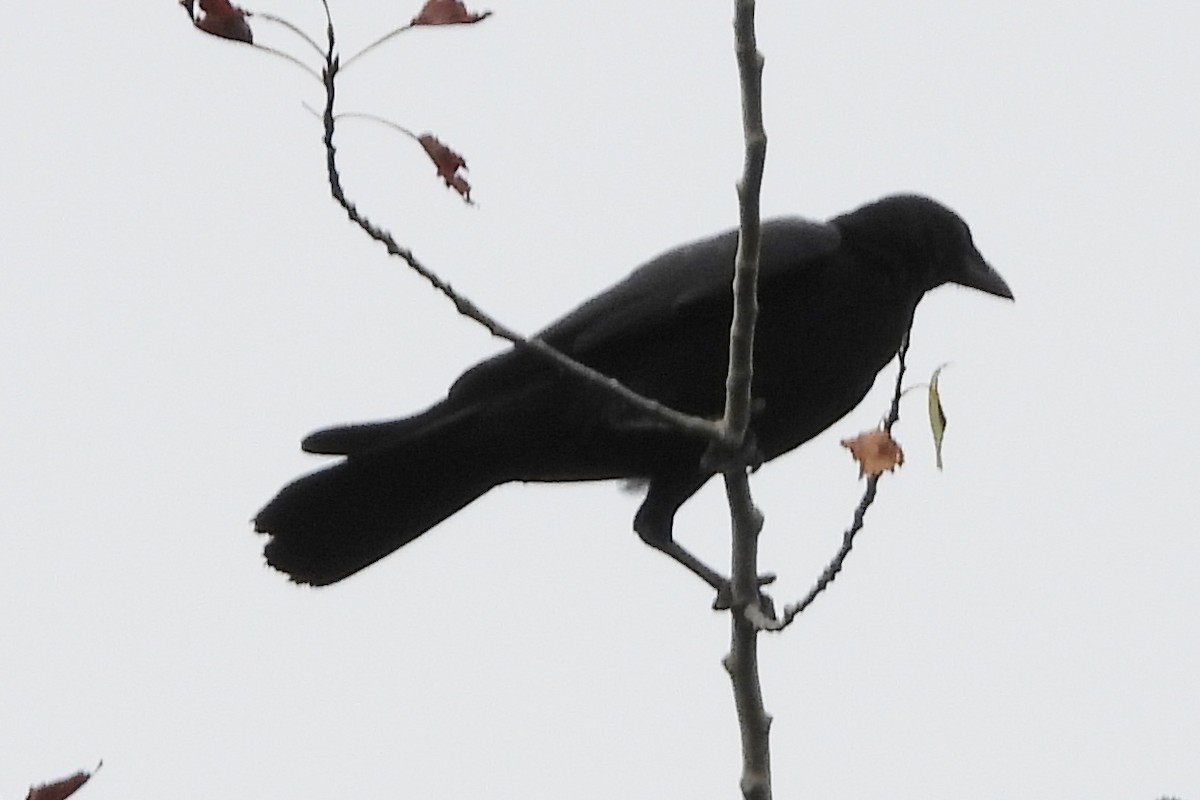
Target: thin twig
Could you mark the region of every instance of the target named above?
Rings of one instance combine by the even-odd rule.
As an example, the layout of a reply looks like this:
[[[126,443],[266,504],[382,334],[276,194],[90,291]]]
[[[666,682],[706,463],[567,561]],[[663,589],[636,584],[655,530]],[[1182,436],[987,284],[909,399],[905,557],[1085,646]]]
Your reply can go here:
[[[299,67],[319,82],[323,79],[316,71],[299,59],[284,51],[271,47],[253,42],[252,47],[259,50],[278,57]]]
[[[733,289],[734,304],[723,425],[727,439],[741,448],[750,422],[754,331],[758,311],[757,288],[760,229],[759,199],[766,152],[766,137],[762,116],[761,79],[764,59],[757,48],[754,20],[755,0],[735,0],[734,27],[736,60],[740,79],[744,141],[743,175],[738,185],[740,228]],[[732,520],[732,560],[733,612],[731,616],[731,648],[723,663],[731,679],[741,739],[743,766],[739,785],[745,800],[770,800],[772,794],[769,739],[771,718],[765,711],[758,668],[757,643],[761,614],[757,570],[758,539],[763,521],[751,498],[745,462],[723,472]]]
[[[322,78],[315,70],[298,58],[284,51],[247,39],[222,36],[225,40],[245,45],[288,62],[300,68],[320,83]],[[280,18],[268,14],[260,13],[256,14],[248,11],[243,13],[248,17],[260,17],[267,21],[276,22],[296,32],[315,46],[315,42],[292,24]],[[318,46],[317,51],[324,58],[324,55]],[[193,24],[199,26],[194,19]]]
[[[363,56],[395,37],[413,28],[412,22],[393,30],[368,45],[347,59],[341,69],[345,69]]]
[[[294,33],[308,43],[313,49],[319,57],[324,58],[325,54],[321,47],[309,36],[304,31],[285,19],[266,12],[246,12],[246,15],[272,22],[282,26]]]
[[[359,119],[378,123],[390,127],[420,144],[420,136],[412,131],[388,119],[364,112],[341,112],[334,115],[335,122],[350,119]],[[323,120],[324,112],[316,109],[302,101],[302,107],[311,114],[318,119]]]
[[[391,128],[410,138],[419,143],[421,139],[419,135],[395,122],[388,119],[367,113],[359,112],[344,112],[336,115],[335,119],[341,120],[350,119],[359,119],[378,123]]]
[[[841,547],[826,567],[809,593],[797,603],[786,606],[780,621],[765,626],[770,630],[777,631],[788,627],[832,582],[840,571],[853,546],[855,537],[863,527],[865,515],[875,500],[880,474],[868,477],[864,494],[854,513],[851,526],[844,532]],[[882,428],[889,433],[899,418],[900,400],[903,394],[902,383],[906,370],[906,358],[910,341],[910,331],[905,334],[898,352],[898,370],[891,405]]]
[[[336,160],[336,148],[333,141],[337,116],[334,112],[336,80],[340,67],[335,51],[334,28],[328,14],[328,3],[324,0],[327,13],[329,46],[325,58],[324,79],[326,98],[323,121],[328,180],[332,196],[346,212],[349,218],[373,239],[384,245],[390,255],[398,257],[452,302],[458,312],[480,324],[493,335],[535,353],[568,372],[617,396],[638,410],[683,432],[714,440],[721,439],[722,427],[718,422],[682,413],[636,393],[616,380],[570,358],[540,339],[524,337],[485,313],[418,260],[408,248],[401,247],[388,232],[369,221],[345,195]]]

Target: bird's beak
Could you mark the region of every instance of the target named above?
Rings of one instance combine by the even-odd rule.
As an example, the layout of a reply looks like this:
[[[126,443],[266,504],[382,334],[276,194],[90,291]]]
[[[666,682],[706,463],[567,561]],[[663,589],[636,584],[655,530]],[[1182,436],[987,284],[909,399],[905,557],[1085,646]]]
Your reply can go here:
[[[1011,290],[1000,274],[985,261],[981,255],[975,253],[967,262],[963,271],[955,282],[961,285],[979,290],[993,295],[1012,300],[1013,295]]]

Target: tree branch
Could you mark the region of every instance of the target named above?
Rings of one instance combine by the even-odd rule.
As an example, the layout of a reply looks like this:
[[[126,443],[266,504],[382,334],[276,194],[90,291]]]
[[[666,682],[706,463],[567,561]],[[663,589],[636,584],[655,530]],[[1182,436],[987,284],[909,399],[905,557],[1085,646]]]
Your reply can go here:
[[[326,92],[326,100],[323,114],[324,140],[328,178],[331,194],[352,221],[373,239],[384,245],[390,255],[401,258],[412,269],[451,301],[460,314],[480,324],[493,335],[506,340],[551,362],[560,368],[619,398],[651,418],[676,428],[683,432],[716,441],[723,440],[724,428],[719,422],[682,413],[633,391],[616,380],[572,359],[538,338],[528,338],[507,327],[486,313],[418,260],[410,249],[400,246],[389,232],[379,227],[366,218],[346,196],[341,182],[333,139],[336,125],[335,105],[336,81],[341,64],[336,54],[334,27],[326,4],[328,45],[322,77]]]
[[[731,679],[742,746],[743,767],[739,784],[745,800],[771,800],[769,732],[772,720],[765,710],[758,668],[757,637],[763,616],[758,603],[758,589],[755,585],[750,603],[733,606],[731,616],[731,649],[722,662]],[[762,527],[762,516],[749,500],[749,487],[746,469],[725,473],[726,494],[731,508],[735,557],[733,574],[735,583],[739,576],[738,561],[748,562],[751,578],[755,578],[757,539]]]
[[[779,631],[789,626],[799,614],[809,607],[822,592],[830,585],[841,570],[859,532],[863,527],[866,513],[875,500],[878,485],[881,475],[872,475],[867,480],[867,484],[862,498],[854,513],[851,526],[844,532],[842,545],[826,567],[809,593],[799,601],[786,607],[782,617],[778,622],[768,623],[765,627],[770,630]],[[902,394],[902,384],[906,371],[906,358],[910,342],[911,322],[910,329],[905,335],[898,353],[898,368],[891,406],[882,428],[889,433],[899,418],[899,407]]]
[[[733,289],[734,303],[723,427],[727,438],[745,451],[745,435],[750,423],[754,333],[758,309],[757,286],[760,236],[759,199],[766,152],[766,136],[762,120],[761,81],[763,59],[757,48],[754,20],[755,0],[735,0],[734,28],[736,57],[740,79],[745,150],[743,175],[738,185],[740,228]],[[732,521],[732,572],[733,594],[731,648],[723,663],[731,678],[742,745],[743,763],[740,787],[745,800],[770,800],[772,794],[769,741],[770,718],[764,708],[755,647],[761,617],[756,550],[763,517],[753,505],[744,458],[723,472]]]

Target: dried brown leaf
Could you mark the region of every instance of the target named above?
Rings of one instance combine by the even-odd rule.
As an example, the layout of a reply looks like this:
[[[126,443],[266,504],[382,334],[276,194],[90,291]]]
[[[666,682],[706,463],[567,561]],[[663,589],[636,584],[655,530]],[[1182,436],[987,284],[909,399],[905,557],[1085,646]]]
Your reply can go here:
[[[74,793],[91,778],[91,773],[80,771],[64,779],[43,785],[31,787],[27,796],[27,800],[64,800]]]
[[[866,475],[877,476],[886,471],[893,471],[904,463],[904,452],[886,430],[874,430],[863,433],[852,439],[842,440],[841,444],[851,451],[851,455],[860,465],[860,479]]]
[[[229,0],[196,0],[204,16],[198,18],[194,17],[193,0],[181,0],[181,4],[193,17],[193,24],[201,30],[212,35],[253,45],[253,35],[246,18],[246,12],[230,3]]]
[[[444,180],[447,186],[455,190],[469,203],[470,199],[470,187],[465,178],[459,174],[460,170],[467,170],[466,163],[462,156],[447,147],[431,134],[424,134],[417,138],[437,169],[438,175]]]
[[[412,20],[411,25],[435,25],[468,24],[477,22],[491,15],[491,10],[478,14],[468,12],[462,0],[427,0],[419,14]]]

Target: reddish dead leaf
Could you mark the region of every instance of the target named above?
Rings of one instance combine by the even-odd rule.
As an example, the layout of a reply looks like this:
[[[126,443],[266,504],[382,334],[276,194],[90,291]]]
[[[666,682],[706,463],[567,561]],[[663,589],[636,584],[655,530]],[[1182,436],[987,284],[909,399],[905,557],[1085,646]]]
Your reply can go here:
[[[234,6],[227,0],[196,0],[204,16],[195,18],[193,0],[180,0],[180,4],[186,9],[193,18],[194,25],[201,30],[212,35],[249,44],[253,44],[253,35],[246,18],[246,12]]]
[[[467,170],[465,161],[460,155],[451,150],[430,134],[424,134],[417,138],[437,168],[438,175],[444,180],[447,186],[455,190],[469,203],[470,199],[470,186],[462,175],[458,174],[459,170]]]
[[[412,21],[410,25],[435,25],[468,24],[477,22],[491,15],[489,10],[480,14],[469,13],[461,0],[428,0],[420,12]]]
[[[64,800],[74,793],[91,778],[91,773],[81,771],[71,776],[45,785],[31,787],[27,796],[27,800]]]
[[[866,475],[877,476],[886,471],[893,471],[904,463],[904,452],[886,430],[874,430],[863,433],[852,439],[842,440],[841,444],[851,451],[852,456],[860,465],[860,479]]]

